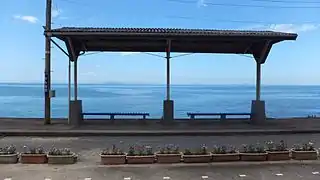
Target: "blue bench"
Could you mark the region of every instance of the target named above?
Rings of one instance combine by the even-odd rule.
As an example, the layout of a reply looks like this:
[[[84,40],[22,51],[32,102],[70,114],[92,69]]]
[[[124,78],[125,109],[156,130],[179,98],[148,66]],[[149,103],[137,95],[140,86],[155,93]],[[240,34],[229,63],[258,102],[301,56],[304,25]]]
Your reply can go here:
[[[147,116],[151,115],[148,113],[117,113],[113,112],[115,113],[82,113],[83,116],[110,116],[111,121],[112,120],[115,120],[115,116],[142,116],[142,119],[145,120]]]
[[[228,115],[229,116],[250,116],[251,119],[251,113],[187,113],[187,114],[190,118],[190,119],[194,120],[196,116],[220,116],[220,119],[226,119]]]

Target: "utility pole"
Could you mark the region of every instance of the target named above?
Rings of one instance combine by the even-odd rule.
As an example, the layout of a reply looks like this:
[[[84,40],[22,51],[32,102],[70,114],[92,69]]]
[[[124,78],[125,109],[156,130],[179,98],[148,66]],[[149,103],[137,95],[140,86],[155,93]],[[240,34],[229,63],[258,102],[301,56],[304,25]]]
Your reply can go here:
[[[50,97],[51,85],[51,37],[45,33],[45,79],[44,85],[45,105],[45,115],[44,124],[51,124],[51,101]],[[45,30],[46,32],[50,32],[51,30],[51,16],[52,4],[52,0],[46,0],[46,23]]]

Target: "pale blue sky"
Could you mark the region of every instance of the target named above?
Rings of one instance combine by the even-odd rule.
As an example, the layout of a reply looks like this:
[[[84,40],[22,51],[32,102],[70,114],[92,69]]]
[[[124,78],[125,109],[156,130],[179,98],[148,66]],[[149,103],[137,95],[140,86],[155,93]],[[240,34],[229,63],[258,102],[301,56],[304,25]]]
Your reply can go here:
[[[319,72],[320,62],[320,2],[297,0],[278,0],[288,2],[284,3],[275,1],[263,2],[264,0],[246,0],[240,1],[232,0],[143,0],[53,0],[53,27],[70,26],[136,27],[163,27],[186,28],[237,29],[269,29],[288,32],[297,32],[299,36],[297,41],[283,42],[274,46],[267,61],[262,70],[262,84],[320,84]],[[45,0],[1,0],[0,23],[1,30],[0,39],[0,64],[0,82],[43,82],[44,62],[44,39],[42,26],[44,25],[45,13]],[[165,59],[144,54],[103,53],[79,58],[79,82],[86,83],[118,82],[123,83],[165,83]],[[253,59],[237,55],[198,54],[172,59],[172,84],[255,84],[255,63]],[[67,83],[67,57],[54,46],[52,57],[52,80],[56,83]],[[250,6],[230,6],[237,4]]]

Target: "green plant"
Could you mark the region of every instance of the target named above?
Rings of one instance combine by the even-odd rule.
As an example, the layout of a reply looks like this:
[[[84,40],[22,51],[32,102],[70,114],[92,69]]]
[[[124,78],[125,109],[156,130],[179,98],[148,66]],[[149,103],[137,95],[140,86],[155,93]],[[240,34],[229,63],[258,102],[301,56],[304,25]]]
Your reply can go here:
[[[16,147],[13,145],[9,145],[11,146],[5,146],[7,147],[0,148],[0,155],[5,155],[16,154]]]
[[[131,146],[129,147],[128,156],[134,156],[135,155],[135,151],[134,146]]]
[[[288,149],[286,143],[285,144],[284,140],[282,140],[278,143],[274,143],[273,141],[267,141],[266,143],[267,151],[287,151]]]
[[[232,154],[237,152],[236,148],[234,146],[230,146],[220,145],[221,146],[217,145],[215,146],[214,147],[212,153],[215,154]]]
[[[24,146],[23,148],[24,152],[22,153],[27,154],[45,154],[45,151],[43,147],[41,146],[35,147],[37,148],[33,147]]]
[[[192,155],[192,153],[190,149],[185,149],[184,151],[184,155]]]
[[[54,147],[53,147],[49,150],[48,154],[51,155],[58,155],[56,156],[61,155],[71,155],[73,154],[70,149],[66,148],[59,148],[61,149]]]
[[[151,146],[145,146],[137,145],[135,146],[131,146],[129,147],[128,156],[144,156],[153,155],[153,150]]]
[[[159,154],[177,154],[181,153],[179,151],[179,146],[171,144],[167,145],[165,147],[161,147],[159,151]]]
[[[123,155],[125,154],[121,149],[116,147],[116,145],[112,145],[112,148],[109,148],[102,150],[101,155]]]
[[[242,148],[241,152],[244,153],[265,153],[266,151],[264,146],[259,143],[255,143],[257,144],[252,144],[248,145],[244,144],[243,143]]]
[[[201,147],[193,151],[192,151],[189,149],[185,149],[184,154],[185,155],[205,155],[209,154],[207,150],[207,146],[206,145],[202,145]]]
[[[303,143],[301,146],[300,144],[296,144],[293,146],[293,150],[296,151],[315,151],[314,142],[313,144],[310,140],[308,143]]]

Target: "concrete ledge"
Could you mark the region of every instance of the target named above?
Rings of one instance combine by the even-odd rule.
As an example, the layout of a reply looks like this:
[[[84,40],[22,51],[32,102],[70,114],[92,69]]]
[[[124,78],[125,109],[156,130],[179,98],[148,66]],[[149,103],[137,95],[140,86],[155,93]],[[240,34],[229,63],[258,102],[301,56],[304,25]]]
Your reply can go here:
[[[320,129],[291,130],[261,130],[223,130],[219,131],[215,130],[216,131],[202,130],[190,130],[186,131],[182,130],[138,130],[140,131],[135,130],[129,131],[131,130],[122,130],[124,131],[118,130],[0,130],[0,136],[35,136],[58,137],[68,137],[91,136],[229,136],[240,135],[244,136],[253,135],[271,135],[294,134],[311,134],[320,133]]]

